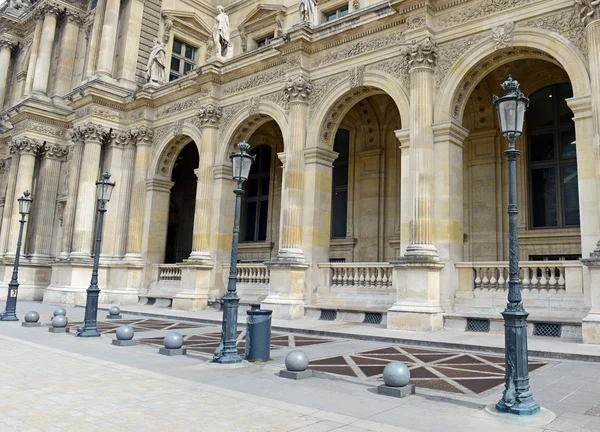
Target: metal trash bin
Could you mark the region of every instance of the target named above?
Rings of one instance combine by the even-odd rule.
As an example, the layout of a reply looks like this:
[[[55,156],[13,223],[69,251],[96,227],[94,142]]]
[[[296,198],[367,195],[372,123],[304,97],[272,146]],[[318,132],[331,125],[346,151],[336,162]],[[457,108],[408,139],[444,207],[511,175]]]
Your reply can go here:
[[[245,356],[247,361],[256,361],[254,360],[268,361],[270,357],[271,324],[272,310],[262,309],[254,309],[247,310]]]

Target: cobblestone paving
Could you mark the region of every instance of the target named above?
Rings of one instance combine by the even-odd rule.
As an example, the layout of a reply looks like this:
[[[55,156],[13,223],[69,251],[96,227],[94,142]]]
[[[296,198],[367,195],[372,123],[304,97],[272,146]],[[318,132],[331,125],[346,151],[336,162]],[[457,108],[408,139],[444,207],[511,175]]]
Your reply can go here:
[[[383,380],[382,375],[385,366],[392,361],[402,361],[409,367],[411,374],[411,382],[419,387],[453,393],[459,393],[471,395],[483,393],[504,383],[504,356],[465,354],[461,352],[436,350],[421,348],[394,346],[347,355],[330,357],[311,361],[309,367],[317,371],[366,379]],[[545,366],[546,362],[530,360],[529,365],[530,372]]]
[[[302,347],[323,344],[333,342],[333,340],[299,335],[289,334],[272,333],[271,338],[271,350],[286,348]],[[208,333],[199,335],[190,335],[184,336],[184,347],[192,352],[194,351],[209,354],[214,353],[220,342],[221,337],[221,333]],[[156,337],[154,338],[146,338],[136,339],[139,343],[162,347],[164,339],[163,337]],[[238,331],[237,344],[238,351],[243,352],[245,348],[245,331]]]
[[[97,330],[102,334],[106,334],[115,333],[118,328],[123,325],[128,325],[132,326],[135,332],[153,331],[160,330],[174,330],[206,327],[204,324],[186,323],[171,321],[152,319],[138,319],[132,320],[116,319],[118,320],[104,321],[97,321]],[[83,322],[71,322],[68,325],[73,333]]]

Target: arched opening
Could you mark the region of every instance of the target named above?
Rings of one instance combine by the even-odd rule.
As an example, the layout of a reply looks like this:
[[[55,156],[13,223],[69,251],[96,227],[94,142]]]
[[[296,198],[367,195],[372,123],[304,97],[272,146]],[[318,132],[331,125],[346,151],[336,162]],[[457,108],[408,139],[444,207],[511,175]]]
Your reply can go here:
[[[523,134],[515,143],[522,155],[517,161],[518,204],[519,208],[519,259],[525,261],[578,259],[581,255],[581,236],[579,226],[579,208],[575,129],[573,115],[566,102],[574,94],[566,71],[553,62],[539,59],[524,59],[504,64],[487,74],[475,87],[466,104],[462,123],[470,132],[465,142],[463,163],[464,209],[464,261],[504,261],[508,259],[507,231],[508,233],[506,157],[501,156],[507,145],[506,139],[500,135],[497,114],[491,102],[492,93],[501,93],[500,85],[510,74],[521,83],[521,90],[532,100],[526,114]]]
[[[333,163],[331,205],[331,233],[330,260],[340,262],[366,262],[389,261],[397,258],[399,250],[400,203],[400,152],[395,132],[401,128],[400,115],[395,103],[388,94],[369,95],[357,101],[346,111],[333,135],[332,149],[339,155]],[[342,104],[337,104],[335,110],[345,111]]]
[[[164,263],[174,263],[181,262],[189,257],[192,251],[193,228],[196,196],[197,178],[195,171],[199,165],[199,156],[196,144],[192,141],[183,148],[176,159],[172,171],[171,180],[174,184],[171,190],[169,205],[169,213],[167,231],[167,237],[165,257]]]

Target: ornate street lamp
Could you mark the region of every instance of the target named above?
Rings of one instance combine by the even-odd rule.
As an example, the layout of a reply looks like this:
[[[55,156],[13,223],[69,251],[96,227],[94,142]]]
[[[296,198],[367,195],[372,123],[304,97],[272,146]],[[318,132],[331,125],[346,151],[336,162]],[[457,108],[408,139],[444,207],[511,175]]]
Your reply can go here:
[[[107,172],[103,172],[101,180],[96,182],[97,188],[98,212],[97,233],[95,247],[92,275],[90,285],[87,290],[85,315],[83,324],[78,328],[77,337],[98,337],[100,334],[97,329],[97,316],[99,291],[98,284],[98,268],[101,246],[103,223],[104,214],[106,210],[105,206],[110,200],[115,183],[109,181],[111,175]]]
[[[30,197],[30,193],[27,189],[18,200],[19,206],[19,213],[21,214],[20,225],[15,258],[13,269],[12,277],[8,287],[6,306],[4,312],[0,313],[0,321],[18,321],[16,314],[16,309],[18,290],[19,285],[18,280],[18,270],[22,239],[23,231],[25,222],[25,218],[30,212],[32,200]]]
[[[529,99],[523,95],[519,88],[519,83],[510,76],[501,86],[507,95],[501,97],[493,96],[493,103],[498,111],[500,123],[501,134],[509,140],[509,148],[503,153],[508,159],[508,189],[509,243],[509,286],[507,307],[502,314],[505,322],[505,387],[502,398],[496,405],[497,411],[521,415],[530,415],[538,413],[540,409],[539,405],[534,401],[530,390],[528,369],[527,328],[527,319],[528,315],[522,303],[520,278],[519,273],[517,219],[518,214],[516,176],[516,158],[520,155],[520,151],[515,148],[515,141],[522,133],[525,112],[529,104]]]
[[[223,317],[221,342],[214,355],[213,362],[224,364],[228,364],[241,362],[242,360],[237,351],[237,319],[239,300],[236,291],[237,258],[240,228],[239,223],[241,207],[241,200],[243,192],[242,185],[249,175],[250,169],[255,157],[247,153],[251,146],[244,141],[237,145],[238,152],[230,154],[233,166],[233,179],[237,181],[237,188],[233,191],[236,195],[230,268],[227,290],[222,298],[223,304]]]

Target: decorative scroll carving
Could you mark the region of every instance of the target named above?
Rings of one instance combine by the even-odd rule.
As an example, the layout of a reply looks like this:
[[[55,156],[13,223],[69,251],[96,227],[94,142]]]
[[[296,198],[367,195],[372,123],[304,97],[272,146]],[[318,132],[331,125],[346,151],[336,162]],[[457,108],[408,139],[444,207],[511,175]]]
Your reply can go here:
[[[438,61],[438,65],[435,70],[436,86],[438,89],[443,80],[447,75],[451,67],[462,54],[475,44],[481,41],[481,36],[475,36],[468,38],[459,40],[442,46],[439,51]]]
[[[169,41],[170,37],[170,33],[173,26],[173,22],[168,15],[163,11],[161,15],[163,20],[164,26],[164,31],[162,39],[162,43],[167,44]]]
[[[477,19],[478,18],[490,15],[497,12],[504,11],[511,8],[533,2],[535,0],[485,0],[464,8],[457,8],[457,10],[448,14],[441,16],[438,21],[439,28],[444,28],[453,26]]]
[[[315,59],[314,66],[317,67],[333,63],[337,63],[345,59],[353,57],[390,46],[394,45],[398,45],[404,41],[404,36],[402,32],[397,31],[389,34],[379,35],[353,43],[345,45],[345,46],[337,50],[328,50],[328,52]]]
[[[283,88],[284,96],[287,101],[303,101],[307,102],[314,88],[312,82],[308,79],[301,75],[295,78],[288,78],[284,83]]]
[[[223,93],[226,95],[232,94],[244,91],[280,80],[284,77],[284,68],[278,68],[276,69],[270,70],[236,82],[224,88]]]
[[[173,126],[172,124],[169,124],[155,128],[154,133],[154,137],[153,141],[155,145],[160,143],[163,139],[171,130]]]
[[[371,65],[368,69],[377,70],[386,73],[398,79],[402,84],[404,88],[408,91],[410,90],[410,78],[408,72],[408,61],[406,56],[398,56],[385,61]]]
[[[240,34],[242,52],[247,52],[248,45],[247,42],[247,33],[245,27],[242,27],[239,31],[239,36]]]
[[[360,9],[360,0],[353,0],[353,8],[355,11]]]
[[[100,106],[89,106],[76,111],[76,118],[78,119],[87,116],[91,115],[100,117],[108,120],[119,121],[122,119],[121,113],[111,110],[105,108]]]
[[[151,144],[154,136],[154,131],[146,126],[142,126],[136,127],[131,129],[130,132],[136,144],[139,145]]]
[[[588,52],[588,47],[585,29],[586,25],[583,21],[579,19],[578,11],[574,10],[568,10],[557,14],[542,16],[519,24],[518,27],[526,27],[544,29],[559,34],[571,41],[574,45],[578,47],[582,55],[587,58]]]
[[[349,74],[349,78],[350,88],[354,88],[362,86],[364,82],[364,75],[366,67],[363,65],[355,67],[348,69]]]
[[[208,126],[218,126],[221,118],[223,114],[223,110],[213,104],[208,104],[200,107],[197,116],[200,121],[201,125]]]
[[[579,14],[579,17],[583,23],[587,25],[593,21],[600,19],[600,0],[575,0],[575,4]]]
[[[437,65],[438,49],[437,43],[429,36],[419,41],[413,41],[412,45],[407,49],[405,50],[405,54],[407,61],[408,68],[411,69],[417,67],[424,67],[433,68]]]
[[[507,22],[507,23],[493,27],[492,28],[492,34],[496,49],[509,48],[513,46],[513,39],[514,35],[515,23],[513,22]]]
[[[28,120],[26,120],[16,124],[12,130],[13,136],[21,133],[26,131],[30,131],[58,138],[65,138],[65,129],[49,125]]]
[[[313,91],[310,100],[310,110],[309,117],[313,115],[320,103],[323,98],[334,86],[345,78],[345,75],[341,74],[337,74],[332,76],[314,81],[313,86]]]
[[[283,111],[287,114],[289,113],[289,102],[285,99],[285,95],[280,91],[278,91],[261,97],[262,101],[263,100],[272,102],[281,107]]]
[[[194,97],[183,101],[177,102],[165,108],[158,110],[156,114],[156,118],[158,118],[177,112],[196,107],[198,103],[198,98]]]
[[[176,120],[173,124],[173,135],[174,137],[182,134],[183,121],[181,120]]]
[[[411,30],[420,28],[426,26],[426,19],[425,15],[415,15],[407,17],[406,22],[407,30]]]
[[[255,96],[250,98],[248,111],[250,116],[251,116],[255,115],[259,113],[259,106],[260,98],[257,96]]]
[[[220,129],[221,133],[223,133],[226,131],[234,117],[240,112],[248,107],[249,101],[244,101],[237,104],[232,105],[222,108],[222,113]]]

